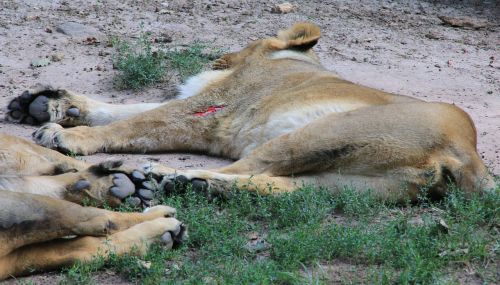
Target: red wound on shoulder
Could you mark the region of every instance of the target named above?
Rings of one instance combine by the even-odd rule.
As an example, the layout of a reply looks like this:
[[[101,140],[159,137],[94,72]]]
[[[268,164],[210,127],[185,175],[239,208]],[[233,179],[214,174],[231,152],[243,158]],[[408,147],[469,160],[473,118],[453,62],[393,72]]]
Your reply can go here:
[[[222,105],[212,105],[214,106],[210,106],[204,111],[195,112],[193,115],[199,117],[203,117],[208,115],[211,114],[215,113],[221,110],[226,106]]]

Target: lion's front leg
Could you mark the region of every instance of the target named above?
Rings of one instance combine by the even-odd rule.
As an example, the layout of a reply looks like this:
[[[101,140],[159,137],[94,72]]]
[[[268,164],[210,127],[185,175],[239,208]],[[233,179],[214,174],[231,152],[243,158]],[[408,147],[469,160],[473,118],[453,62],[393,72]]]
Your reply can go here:
[[[44,85],[38,84],[32,89],[24,91],[21,95],[11,100],[7,107],[8,111],[6,119],[10,121],[35,125],[48,122],[56,122],[62,125],[68,126],[89,125],[89,110],[91,106],[95,107],[95,103],[100,103],[84,96],[76,94],[68,90],[55,88],[49,85]]]
[[[125,120],[118,121],[104,126],[91,127],[83,126],[65,129],[60,125],[53,123],[49,123],[43,126],[33,134],[35,141],[40,145],[68,153],[88,155],[99,152],[124,152],[139,153],[169,151],[187,151],[210,152],[216,141],[218,147],[224,143],[215,139],[215,129],[220,123],[214,114],[208,113],[203,116],[197,116],[198,112],[206,107],[198,107],[191,102],[184,100],[178,100]]]
[[[297,189],[297,182],[301,182],[291,177],[282,176],[278,177],[274,177],[263,174],[251,175],[253,174],[233,174],[223,173],[216,170],[181,170],[172,168],[158,164],[148,164],[143,166],[142,171],[149,174],[160,182],[159,188],[167,193],[176,193],[185,191],[185,189],[190,187],[195,191],[204,193],[209,196],[217,195],[228,196],[234,189],[257,193],[264,195],[271,195],[285,193],[293,191]],[[303,179],[308,181],[308,178]]]
[[[150,103],[128,104],[115,105],[101,102],[65,89],[55,88],[49,85],[43,85],[39,84],[32,89],[24,91],[21,95],[11,100],[7,107],[8,111],[6,118],[9,121],[36,125],[50,122],[59,124],[66,127],[79,126],[92,126],[105,125],[115,121],[125,119],[135,115],[155,108],[161,105],[161,103]]]

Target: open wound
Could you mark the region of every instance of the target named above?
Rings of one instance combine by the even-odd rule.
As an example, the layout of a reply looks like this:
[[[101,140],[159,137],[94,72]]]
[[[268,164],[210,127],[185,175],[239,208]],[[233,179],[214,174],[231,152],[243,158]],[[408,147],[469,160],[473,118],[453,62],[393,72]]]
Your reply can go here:
[[[210,114],[212,114],[222,110],[222,109],[226,107],[223,105],[212,105],[214,106],[209,106],[206,110],[197,112],[196,112],[192,115],[199,117],[204,117]]]

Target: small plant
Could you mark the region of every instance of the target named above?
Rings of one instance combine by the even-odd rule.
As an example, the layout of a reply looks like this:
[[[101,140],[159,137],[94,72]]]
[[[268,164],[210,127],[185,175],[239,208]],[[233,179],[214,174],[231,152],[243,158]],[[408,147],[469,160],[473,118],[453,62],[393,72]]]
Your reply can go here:
[[[142,33],[140,37],[135,43],[131,44],[125,41],[116,38],[112,40],[112,44],[116,48],[116,52],[113,57],[113,63],[115,68],[119,71],[118,82],[118,86],[122,88],[128,88],[137,89],[160,81],[165,78],[167,72],[164,52],[160,51],[153,51],[150,34],[146,33]]]
[[[179,74],[181,81],[202,71],[213,60],[221,56],[223,52],[221,50],[210,48],[206,45],[201,43],[195,43],[189,46],[185,49],[178,49],[166,52],[162,49],[153,50],[152,41],[150,33],[142,33],[138,40],[132,43],[115,38],[111,41],[116,50],[113,59],[114,67],[119,71],[118,80],[118,87],[125,88],[138,89],[164,80],[167,74],[167,68],[175,69]]]
[[[214,49],[210,49],[205,45],[201,43],[194,43],[187,48],[182,50],[174,51],[167,53],[167,56],[170,66],[178,71],[181,79],[183,81],[187,78],[200,72],[213,60],[219,58],[222,54],[221,50]]]

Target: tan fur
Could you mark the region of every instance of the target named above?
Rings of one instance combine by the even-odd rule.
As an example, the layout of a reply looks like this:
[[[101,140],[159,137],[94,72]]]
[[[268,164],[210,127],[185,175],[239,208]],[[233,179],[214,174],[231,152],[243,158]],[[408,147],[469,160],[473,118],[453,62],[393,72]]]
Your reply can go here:
[[[443,103],[429,103],[410,97],[392,94],[349,82],[322,67],[312,49],[320,37],[319,27],[306,23],[299,23],[271,38],[255,41],[239,52],[227,54],[214,62],[214,69],[225,69],[223,73],[200,76],[207,82],[195,82],[196,90],[192,96],[181,100],[173,100],[154,109],[123,120],[117,116],[109,118],[109,124],[98,126],[87,121],[89,100],[70,91],[58,90],[58,94],[73,94],[64,98],[66,106],[78,106],[84,115],[72,121],[77,127],[65,129],[53,119],[34,133],[37,144],[63,151],[82,154],[101,152],[161,152],[176,151],[199,152],[235,159],[234,164],[214,170],[177,170],[162,166],[150,167],[146,170],[161,176],[167,181],[181,175],[192,180],[204,180],[212,191],[225,193],[235,185],[245,190],[273,194],[293,191],[302,184],[311,184],[328,187],[334,191],[349,186],[361,191],[372,190],[382,198],[392,200],[415,199],[420,188],[427,187],[431,193],[445,194],[449,180],[456,182],[466,193],[479,192],[495,188],[495,184],[476,151],[476,130],[470,117],[456,106]],[[82,176],[93,182],[100,199],[105,199],[110,181],[104,176],[96,176],[86,165],[64,159],[48,150],[44,152],[33,146],[22,145],[17,157],[3,154],[8,170],[15,172],[31,163],[24,153],[35,152],[34,159],[40,166],[29,173],[38,175],[54,173],[56,169],[77,169],[76,173],[62,174],[51,178],[57,193],[61,193]],[[30,189],[29,183],[22,179],[18,186]],[[213,106],[219,106],[216,113],[206,113]],[[60,99],[55,98],[50,102],[57,105]]]

